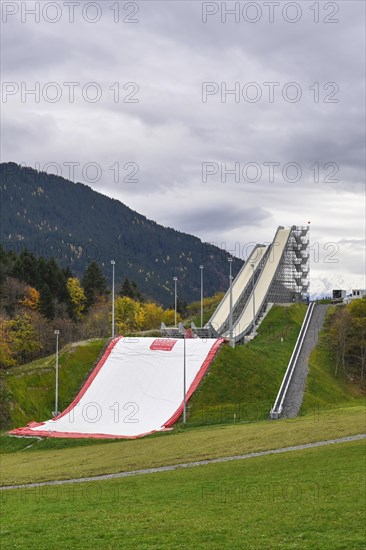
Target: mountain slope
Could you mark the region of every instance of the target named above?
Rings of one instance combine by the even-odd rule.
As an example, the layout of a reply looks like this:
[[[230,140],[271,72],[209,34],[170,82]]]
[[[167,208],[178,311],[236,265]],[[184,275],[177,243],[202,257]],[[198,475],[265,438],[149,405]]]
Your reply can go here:
[[[69,266],[75,274],[80,275],[91,261],[96,260],[110,280],[111,272],[110,259],[116,260],[116,285],[126,277],[135,280],[145,295],[158,301],[167,306],[173,306],[173,275],[178,277],[178,293],[181,300],[190,301],[199,299],[200,289],[200,264],[205,265],[205,295],[212,295],[216,292],[226,290],[228,285],[228,254],[217,247],[204,243],[198,238],[160,225],[135,212],[122,203],[103,195],[80,183],[74,183],[63,178],[20,166],[14,163],[2,163],[0,167],[0,240],[6,250],[12,249],[18,251],[27,248],[37,256],[55,257],[63,267]],[[242,265],[242,260],[233,259],[234,276]]]

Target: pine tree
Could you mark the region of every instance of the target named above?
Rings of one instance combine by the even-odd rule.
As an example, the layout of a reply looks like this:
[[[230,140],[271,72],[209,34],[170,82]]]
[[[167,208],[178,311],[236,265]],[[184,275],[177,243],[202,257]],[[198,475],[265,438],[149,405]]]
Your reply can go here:
[[[125,278],[125,279],[118,294],[122,297],[127,297],[132,298],[132,291],[129,279],[127,278]]]
[[[67,268],[62,269],[60,279],[62,279],[62,285],[61,285],[59,294],[58,298],[61,303],[66,303],[67,305],[69,298],[69,294],[67,288],[67,280],[73,277],[73,275],[69,267],[65,267]]]
[[[7,270],[7,255],[4,250],[0,243],[0,297],[3,285],[5,281]]]
[[[181,314],[182,318],[183,317],[187,315],[187,302],[179,299],[178,297],[177,302],[177,312]]]
[[[50,289],[53,296],[58,297],[61,291],[62,282],[62,272],[58,266],[54,258],[50,258],[47,263],[46,266],[45,282],[47,283]]]
[[[122,297],[127,297],[133,299],[133,300],[142,301],[142,295],[138,287],[137,283],[133,280],[130,281],[128,278],[125,278],[120,291],[119,294]]]
[[[132,298],[140,302],[143,301],[142,295],[138,287],[137,283],[133,280],[131,282],[131,287],[133,295]]]
[[[43,315],[50,320],[54,319],[55,315],[55,307],[51,291],[47,284],[43,284],[40,290],[40,298],[39,309],[42,315]]]
[[[16,259],[11,274],[16,278],[27,283],[32,286],[36,287],[39,283],[38,268],[37,261],[31,252],[27,250],[23,250],[20,255]]]
[[[107,291],[107,283],[105,278],[98,264],[94,261],[89,264],[82,280],[82,286],[84,290],[86,299],[86,307],[90,307],[91,305],[95,303],[98,298],[105,295]]]

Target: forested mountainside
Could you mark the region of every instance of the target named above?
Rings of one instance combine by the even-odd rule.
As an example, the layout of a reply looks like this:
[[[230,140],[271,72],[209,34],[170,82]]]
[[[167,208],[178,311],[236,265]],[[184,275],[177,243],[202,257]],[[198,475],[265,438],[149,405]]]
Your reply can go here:
[[[63,178],[11,163],[2,163],[0,167],[0,237],[4,250],[13,250],[18,253],[27,248],[37,257],[55,258],[61,266],[80,276],[94,259],[98,263],[109,281],[111,277],[110,259],[116,260],[116,277],[120,280],[127,278],[135,281],[146,298],[150,298],[166,306],[171,306],[174,288],[172,278],[177,275],[179,281],[178,292],[181,300],[189,302],[199,299],[200,287],[200,263],[205,266],[205,295],[209,296],[228,288],[228,253],[215,246],[204,243],[196,237],[162,226],[131,209],[119,201],[106,196],[81,183],[74,183]],[[243,263],[240,259],[233,258],[233,274],[237,273]]]

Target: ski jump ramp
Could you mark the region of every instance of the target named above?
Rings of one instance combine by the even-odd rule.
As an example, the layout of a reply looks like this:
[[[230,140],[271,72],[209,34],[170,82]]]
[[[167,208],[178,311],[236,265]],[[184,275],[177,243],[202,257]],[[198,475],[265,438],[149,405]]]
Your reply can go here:
[[[289,228],[279,228],[272,244],[269,248],[265,264],[255,284],[254,289],[241,314],[237,320],[233,328],[233,333],[238,341],[252,325],[262,308],[281,260],[283,254],[291,231]],[[229,333],[225,334],[229,338]]]
[[[252,275],[252,264],[256,270],[268,246],[263,245],[257,245],[252,252],[234,280],[232,286],[232,296],[233,306],[236,305],[244,289],[250,282]],[[220,333],[225,324],[228,320],[230,312],[230,290],[229,288],[210,320],[209,323]]]
[[[279,226],[272,242],[268,244],[257,244],[233,282],[231,290],[232,310],[232,339],[230,332],[230,287],[207,324],[203,328],[191,327],[199,337],[220,336],[230,341],[233,340],[237,343],[243,342],[245,336],[252,332],[259,318],[264,314],[269,303],[290,303],[294,301],[305,301],[308,287],[309,265],[309,240],[308,235],[309,227],[297,226],[285,227]]]
[[[202,340],[198,338],[174,339],[150,338],[128,338],[118,337],[111,342],[102,357],[77,396],[67,409],[56,417],[45,422],[32,422],[26,427],[13,430],[9,434],[20,436],[39,436],[73,438],[136,438],[156,432],[167,430],[178,420],[183,411],[184,367],[184,347],[186,362],[186,400],[187,402],[199,384],[222,343],[223,339],[212,339]]]

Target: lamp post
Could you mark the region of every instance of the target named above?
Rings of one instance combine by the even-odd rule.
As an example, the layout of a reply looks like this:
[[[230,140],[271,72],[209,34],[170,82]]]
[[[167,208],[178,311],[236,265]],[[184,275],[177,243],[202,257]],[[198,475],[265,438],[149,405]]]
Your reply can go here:
[[[56,370],[55,391],[55,407],[54,416],[58,416],[59,412],[58,411],[58,366],[59,343],[59,337],[60,331],[58,330],[54,330],[54,334],[56,335]]]
[[[204,266],[202,265],[200,265],[201,277],[201,329],[203,326],[203,272]]]
[[[111,259],[112,271],[112,324],[111,328],[112,338],[113,339],[115,335],[115,261]]]
[[[174,317],[175,327],[177,327],[177,283],[178,279],[177,277],[173,277],[174,285]]]
[[[311,271],[310,269],[311,265],[311,261],[310,252],[311,248],[310,237],[310,221],[308,221],[308,225],[307,230],[309,242],[308,246],[309,254],[309,271],[307,277],[309,285],[307,289],[308,303],[310,303],[310,297],[311,285],[310,287],[311,281],[311,277],[310,279]]]
[[[229,343],[231,347],[234,347],[235,345],[233,341],[233,308],[232,287],[232,282],[233,278],[232,273],[232,266],[233,258],[228,258],[230,269],[229,275],[230,287],[230,302],[229,323]]]
[[[183,379],[183,424],[186,424],[186,334],[184,330],[184,358]]]
[[[255,326],[255,291],[254,278],[255,264],[251,263],[253,264],[250,264],[252,268],[252,286],[253,304],[253,313],[252,332],[254,336]]]

